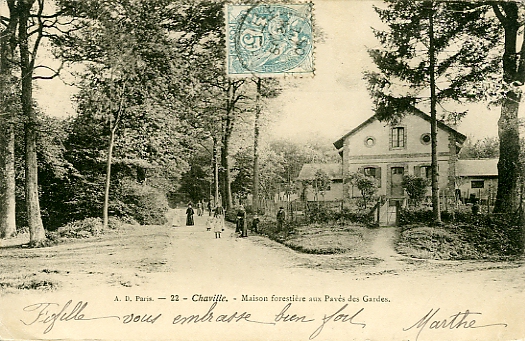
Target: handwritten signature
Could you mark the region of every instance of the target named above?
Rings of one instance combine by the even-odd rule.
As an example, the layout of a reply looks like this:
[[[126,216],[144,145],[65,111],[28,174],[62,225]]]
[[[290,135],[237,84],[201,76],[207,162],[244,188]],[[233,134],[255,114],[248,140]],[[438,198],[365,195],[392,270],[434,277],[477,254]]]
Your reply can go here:
[[[46,327],[42,333],[46,334],[54,328],[56,322],[81,321],[88,321],[92,320],[116,318],[116,319],[120,320],[119,316],[86,317],[84,310],[88,307],[88,302],[79,301],[74,307],[70,308],[72,304],[72,300],[70,300],[61,307],[59,303],[38,303],[27,306],[23,308],[23,311],[28,312],[36,312],[36,317],[29,321],[25,321],[21,320],[21,322],[28,326],[40,323],[46,325]]]
[[[472,312],[468,309],[463,312],[459,312],[451,316],[447,319],[434,318],[440,310],[440,307],[434,310],[433,308],[418,321],[408,328],[403,328],[403,331],[417,330],[415,341],[417,341],[422,331],[426,329],[430,330],[447,329],[451,330],[464,329],[469,329],[491,327],[499,326],[502,327],[507,327],[507,324],[503,323],[496,323],[481,325],[476,325],[477,321],[473,319],[473,315],[483,315],[479,312]]]

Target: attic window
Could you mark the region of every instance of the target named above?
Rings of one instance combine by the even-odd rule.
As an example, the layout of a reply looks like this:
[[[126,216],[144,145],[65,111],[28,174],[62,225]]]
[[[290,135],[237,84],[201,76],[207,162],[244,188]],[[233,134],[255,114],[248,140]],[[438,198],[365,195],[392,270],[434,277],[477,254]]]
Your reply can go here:
[[[422,144],[426,145],[430,144],[431,140],[431,137],[429,133],[424,133],[426,134],[422,134],[420,140]]]
[[[403,127],[393,127],[391,131],[392,142],[391,146],[393,147],[391,148],[405,148],[405,128]]]
[[[370,136],[366,137],[364,142],[365,146],[369,147],[373,147],[374,146],[376,142],[374,138]]]

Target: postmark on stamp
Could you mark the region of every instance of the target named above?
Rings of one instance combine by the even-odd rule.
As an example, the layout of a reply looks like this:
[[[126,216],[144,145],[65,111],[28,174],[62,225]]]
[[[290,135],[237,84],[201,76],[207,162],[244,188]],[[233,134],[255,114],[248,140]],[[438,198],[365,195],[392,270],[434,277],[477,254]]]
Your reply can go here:
[[[307,3],[301,4],[269,4],[247,5],[226,5],[225,11],[226,19],[227,71],[228,76],[246,77],[250,76],[271,77],[289,75],[312,75],[314,70],[313,56],[312,3]]]

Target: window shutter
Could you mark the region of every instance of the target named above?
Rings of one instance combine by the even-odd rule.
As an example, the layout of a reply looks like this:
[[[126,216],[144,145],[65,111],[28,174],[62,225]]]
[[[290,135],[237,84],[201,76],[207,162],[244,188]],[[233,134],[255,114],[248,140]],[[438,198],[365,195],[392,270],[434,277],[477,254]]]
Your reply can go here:
[[[378,181],[378,186],[380,189],[381,185],[381,167],[376,167],[376,178]]]
[[[417,177],[421,177],[421,166],[414,166],[414,175]]]

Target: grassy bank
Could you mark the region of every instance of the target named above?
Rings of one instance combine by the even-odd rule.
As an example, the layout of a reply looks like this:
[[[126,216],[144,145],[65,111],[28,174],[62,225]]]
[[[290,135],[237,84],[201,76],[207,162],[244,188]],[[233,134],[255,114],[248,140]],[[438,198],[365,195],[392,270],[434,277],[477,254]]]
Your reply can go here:
[[[353,253],[358,254],[367,252],[367,248],[373,237],[373,230],[365,227],[354,224],[347,224],[343,225],[338,222],[333,222],[302,224],[286,223],[281,231],[277,229],[277,224],[273,219],[265,218],[259,223],[258,234],[263,235],[292,249],[299,252],[311,254],[332,254]],[[251,218],[248,221],[251,227]]]
[[[497,260],[510,260],[520,257],[523,251],[522,228],[515,219],[499,216],[463,215],[445,222],[442,226],[429,227],[427,223],[417,222],[411,223],[407,218],[406,225],[401,227],[401,232],[396,248],[399,253],[416,258],[451,260],[476,260],[480,259]]]

